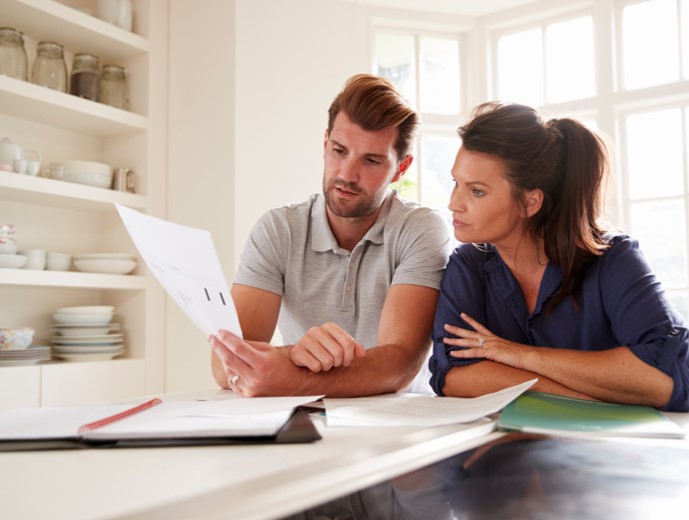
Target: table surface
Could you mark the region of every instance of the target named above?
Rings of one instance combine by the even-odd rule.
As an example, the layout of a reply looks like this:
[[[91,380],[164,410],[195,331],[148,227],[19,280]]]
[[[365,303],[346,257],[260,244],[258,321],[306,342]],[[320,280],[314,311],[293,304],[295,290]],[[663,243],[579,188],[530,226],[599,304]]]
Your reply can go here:
[[[327,427],[322,419],[316,418],[315,422],[323,439],[312,443],[121,449],[103,450],[96,449],[0,453],[0,504],[3,519],[36,518],[67,519],[71,520],[105,518],[192,518],[196,520],[225,518],[260,519],[280,518],[443,460],[476,447],[499,439],[505,435],[483,425],[478,436],[463,424],[429,428],[401,427]],[[624,439],[618,441],[642,446],[672,447],[689,451],[689,440]],[[224,391],[210,390],[174,396],[183,399],[208,397]],[[689,432],[689,414],[667,414]]]

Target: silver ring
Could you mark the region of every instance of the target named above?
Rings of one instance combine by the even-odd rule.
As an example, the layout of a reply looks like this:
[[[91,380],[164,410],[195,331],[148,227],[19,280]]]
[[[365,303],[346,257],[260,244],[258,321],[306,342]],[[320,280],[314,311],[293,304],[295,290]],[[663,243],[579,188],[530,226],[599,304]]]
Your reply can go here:
[[[477,338],[477,339],[479,347],[482,347],[485,341],[484,338],[480,337]]]
[[[231,378],[231,385],[234,386],[236,385],[238,380],[239,380],[239,376],[240,375],[236,374]]]

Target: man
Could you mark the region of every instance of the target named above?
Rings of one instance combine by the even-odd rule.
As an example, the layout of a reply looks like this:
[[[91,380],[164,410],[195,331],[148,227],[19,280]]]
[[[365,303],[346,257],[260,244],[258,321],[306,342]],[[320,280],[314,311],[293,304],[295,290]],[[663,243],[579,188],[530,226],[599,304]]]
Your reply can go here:
[[[450,242],[449,226],[438,212],[402,201],[389,186],[407,172],[413,160],[412,151],[420,119],[387,80],[364,74],[352,76],[330,106],[328,126],[324,140],[323,195],[314,195],[304,203],[269,211],[255,225],[241,258],[232,290],[244,341],[224,330],[210,337],[213,374],[219,385],[246,396],[305,395],[325,394],[336,398],[395,392],[408,387],[426,359],[430,344],[429,339],[441,277],[449,254]],[[269,344],[278,322],[282,337],[289,346],[277,349]]]

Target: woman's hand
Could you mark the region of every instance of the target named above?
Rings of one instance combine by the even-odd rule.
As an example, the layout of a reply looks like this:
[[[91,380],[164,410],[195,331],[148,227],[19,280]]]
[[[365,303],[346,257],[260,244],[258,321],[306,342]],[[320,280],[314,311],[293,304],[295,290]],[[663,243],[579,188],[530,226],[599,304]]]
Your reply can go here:
[[[446,345],[464,347],[464,349],[450,352],[450,356],[457,358],[479,358],[488,359],[506,365],[521,369],[528,370],[526,359],[529,354],[533,351],[533,347],[505,340],[497,336],[477,321],[462,312],[461,318],[475,330],[469,330],[447,324],[443,328],[448,332],[458,337],[456,338],[447,337],[442,340]]]

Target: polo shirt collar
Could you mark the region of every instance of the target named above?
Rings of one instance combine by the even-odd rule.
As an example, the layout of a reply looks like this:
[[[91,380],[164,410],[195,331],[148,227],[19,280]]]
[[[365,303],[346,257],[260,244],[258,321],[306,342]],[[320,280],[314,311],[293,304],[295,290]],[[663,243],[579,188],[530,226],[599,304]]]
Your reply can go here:
[[[341,251],[329,225],[327,217],[325,198],[323,194],[317,194],[314,201],[310,219],[311,220],[312,238],[311,245],[313,250],[317,252],[336,251]],[[362,241],[369,241],[376,244],[382,244],[384,239],[384,231],[388,216],[396,193],[394,190],[390,190],[382,204],[380,212],[376,221],[363,238]]]

